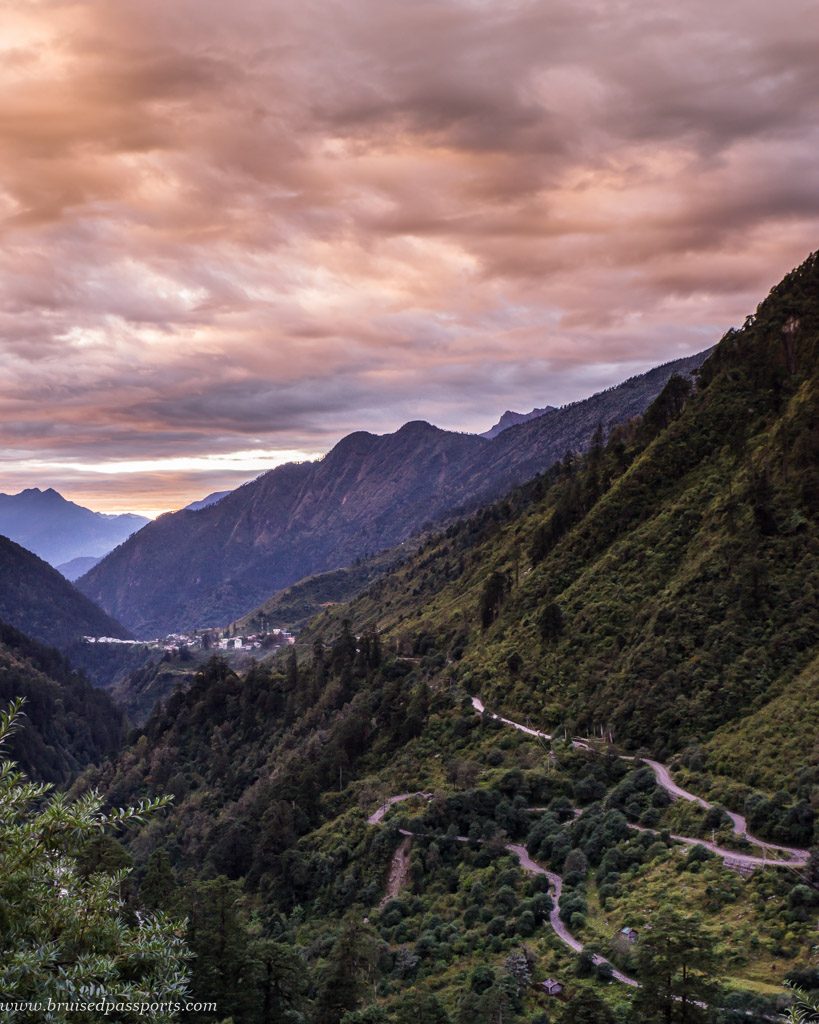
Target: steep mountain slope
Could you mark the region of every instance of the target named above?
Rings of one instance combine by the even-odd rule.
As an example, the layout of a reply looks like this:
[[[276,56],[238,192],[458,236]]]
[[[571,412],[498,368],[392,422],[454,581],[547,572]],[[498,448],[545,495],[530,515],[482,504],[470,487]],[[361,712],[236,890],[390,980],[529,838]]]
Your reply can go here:
[[[589,448],[598,428],[605,439],[615,425],[627,423],[644,412],[674,374],[688,377],[699,368],[708,355],[708,350],[693,356],[662,365],[580,402],[547,412],[533,420],[511,427],[503,432],[483,451],[462,468],[459,479],[453,482],[452,498],[455,504],[467,508],[488,502],[504,494],[513,487],[536,476],[571,452],[584,452]]]
[[[136,856],[166,861],[166,882],[184,910],[219,890],[191,887],[191,873],[229,876],[244,888],[248,930],[297,950],[307,985],[295,996],[321,1023],[377,1001],[369,1020],[403,1021],[405,1008],[431,989],[456,1021],[536,1020],[546,1004],[524,978],[554,977],[599,999],[589,1021],[645,1020],[600,961],[570,953],[593,943],[625,978],[652,985],[645,951],[666,919],[682,913],[682,932],[714,950],[713,973],[728,978],[707,995],[722,1021],[775,1019],[777,1004],[758,1005],[743,987],[776,997],[785,971],[806,971],[814,940],[816,862],[803,854],[796,869],[770,863],[775,851],[756,849],[754,875],[740,877],[725,865],[751,851],[733,825],[743,815],[753,836],[803,849],[815,841],[816,583],[819,560],[819,258],[813,258],[778,286],[741,331],[729,332],[704,366],[698,386],[673,376],[641,420],[615,430],[581,459],[572,457],[468,519],[452,523],[348,604],[327,609],[309,625],[294,656],[238,677],[217,658],[152,716],[136,744],[83,781],[103,787],[114,804],[166,789],[177,797],[166,820],[134,837]],[[241,983],[251,939],[231,966],[210,961],[207,935],[193,923],[190,936],[205,965],[194,989],[220,995],[220,1011],[254,1023],[270,1010],[263,983]],[[365,993],[346,989],[334,1008],[337,950],[349,942],[355,920],[371,942]],[[706,802],[680,800],[628,751],[670,761],[678,781]],[[524,728],[475,712],[474,694]],[[616,740],[565,742],[558,737],[602,732]],[[636,951],[620,943],[625,924],[639,929]]]
[[[82,557],[100,558],[150,521],[144,517],[132,514],[110,515],[95,512],[67,500],[51,488],[44,490],[32,487],[14,495],[0,494],[0,535],[7,536],[54,566]]]
[[[234,491],[212,506],[161,517],[112,553],[78,582],[79,588],[141,636],[182,628],[223,624],[249,611],[276,591],[308,575],[348,565],[357,558],[397,545],[418,530],[459,508],[475,507],[548,467],[568,450],[585,450],[598,426],[605,430],[642,412],[674,371],[686,372],[698,366],[704,356],[695,356],[657,369],[599,395],[505,431],[494,440],[444,431],[422,422],[408,423],[394,434],[378,436],[363,432],[348,435],[320,462],[283,466]]]
[[[325,607],[349,601],[375,579],[410,555],[413,545],[409,542],[397,549],[392,549],[367,559],[360,560],[347,567],[307,577],[282,590],[253,610],[231,624],[238,635],[263,631],[269,628],[300,629]]]
[[[537,418],[547,412],[552,411],[556,408],[552,406],[548,406],[541,408],[536,408],[527,413],[521,413],[510,410],[505,411],[494,425],[486,431],[482,432],[480,436],[484,437],[491,440],[510,427]]]
[[[0,537],[0,619],[39,641],[64,649],[83,635],[104,635],[127,639],[127,631],[66,580],[58,571],[24,548],[4,537]]]
[[[423,423],[410,423],[393,435],[377,436],[362,432],[345,437],[321,462],[285,465],[234,491],[214,506],[162,516],[143,533],[120,547],[78,582],[85,593],[126,617],[140,635],[164,631],[183,625],[205,626],[222,624],[260,603],[274,591],[316,571],[348,564],[361,555],[398,542],[435,510],[431,494],[441,495],[451,461],[460,462],[469,450],[488,443],[474,436],[450,434]]]
[[[24,698],[25,726],[11,738],[9,754],[31,778],[63,785],[89,764],[116,753],[122,744],[125,728],[122,714],[106,694],[96,689],[75,672],[57,651],[38,644],[11,627],[0,622],[0,706],[5,707],[15,698]]]
[[[311,628],[325,630],[343,613],[361,630],[378,626],[412,646],[418,637],[455,662],[449,674],[466,688],[555,729],[606,734],[631,747],[644,746],[662,755],[699,741],[729,723],[755,715],[747,736],[758,735],[767,723],[795,754],[778,768],[780,780],[792,782],[811,763],[815,697],[784,726],[777,714],[796,677],[807,670],[817,646],[819,555],[819,369],[819,260],[814,256],[776,287],[741,331],[730,331],[702,368],[696,393],[672,380],[637,429],[614,432],[607,446],[594,449],[582,464],[569,459],[544,480],[432,542],[403,568],[383,578],[341,613],[330,609]],[[758,783],[771,779],[771,769],[757,771],[752,758],[736,756],[743,729],[732,740],[734,754],[717,760],[738,779]]]

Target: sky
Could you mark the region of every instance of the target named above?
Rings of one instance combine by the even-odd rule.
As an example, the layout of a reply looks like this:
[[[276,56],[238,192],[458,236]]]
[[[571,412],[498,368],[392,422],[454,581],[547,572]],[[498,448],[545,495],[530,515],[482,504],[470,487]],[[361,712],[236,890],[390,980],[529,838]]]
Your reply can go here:
[[[281,462],[318,456],[352,429],[386,432],[419,417],[451,429],[486,430],[503,411],[574,401],[658,363],[704,349],[753,310],[772,284],[819,245],[819,23],[814,0],[676,0],[299,0],[0,0],[0,491],[47,485],[94,509],[154,514],[247,479]]]

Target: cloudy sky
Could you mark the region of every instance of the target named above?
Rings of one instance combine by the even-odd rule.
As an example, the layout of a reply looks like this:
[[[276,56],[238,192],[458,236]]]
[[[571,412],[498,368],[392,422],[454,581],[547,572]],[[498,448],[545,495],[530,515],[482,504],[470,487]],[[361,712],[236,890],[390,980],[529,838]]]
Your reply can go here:
[[[319,454],[350,429],[391,430],[413,417],[460,429],[486,429],[503,409],[570,402],[654,364],[704,348],[744,317],[777,279],[819,245],[819,25],[814,0],[676,0],[246,0],[0,0],[0,472],[0,491],[49,484],[96,509],[158,512],[247,478],[281,461]]]

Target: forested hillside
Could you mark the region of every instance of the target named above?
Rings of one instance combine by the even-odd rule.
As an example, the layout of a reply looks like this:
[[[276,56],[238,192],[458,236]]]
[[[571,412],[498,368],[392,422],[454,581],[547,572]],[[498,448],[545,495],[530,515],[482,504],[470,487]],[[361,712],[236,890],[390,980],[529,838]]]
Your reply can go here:
[[[819,984],[811,964],[819,864],[808,852],[816,840],[817,508],[819,504],[819,258],[813,257],[776,287],[741,330],[728,332],[694,382],[674,375],[642,419],[595,438],[585,459],[571,456],[503,500],[447,528],[350,602],[328,608],[313,620],[288,657],[239,677],[216,658],[157,710],[128,750],[79,784],[101,786],[114,805],[160,791],[174,794],[174,808],[131,840],[143,899],[190,914],[188,938],[196,953],[193,989],[241,1024],[289,1018],[319,1024],[461,1024],[556,1020],[562,1023],[771,1020],[784,999],[783,978]],[[562,998],[549,999],[539,984],[558,978]]]
[[[623,744],[669,754],[750,713],[765,718],[765,705],[786,693],[815,656],[818,612],[819,402],[817,355],[819,320],[819,267],[814,257],[776,288],[742,330],[729,333],[701,370],[696,388],[674,378],[640,424],[617,432],[580,462],[569,458],[546,477],[432,541],[405,568],[377,583],[345,612],[359,628],[383,628],[405,646],[435,647],[449,662],[444,674],[467,689],[570,733],[604,734]],[[772,712],[768,723],[778,743],[788,741],[796,756],[780,762],[779,781],[792,781],[800,768],[812,763],[811,721],[787,722]],[[736,777],[754,781],[753,763],[734,760]],[[312,630],[333,628],[319,618]]]
[[[0,707],[5,708],[18,696],[24,699],[25,727],[12,737],[9,744],[9,753],[31,778],[64,785],[90,763],[99,761],[118,752],[125,738],[125,725],[122,714],[107,695],[93,687],[73,669],[59,652],[35,642],[6,624],[0,623]]]
[[[64,650],[83,635],[108,636],[127,639],[128,632],[65,579],[58,571],[27,550],[7,538],[0,536],[0,618],[29,636]]]

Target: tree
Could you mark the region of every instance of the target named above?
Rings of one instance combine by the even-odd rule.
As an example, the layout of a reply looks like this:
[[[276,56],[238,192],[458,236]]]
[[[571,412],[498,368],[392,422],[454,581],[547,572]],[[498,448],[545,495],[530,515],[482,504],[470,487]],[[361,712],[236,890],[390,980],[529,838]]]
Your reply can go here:
[[[564,625],[564,619],[563,614],[559,606],[555,602],[550,602],[543,607],[538,619],[538,623],[542,640],[546,643],[553,641],[561,635]]]
[[[126,910],[122,890],[128,869],[112,869],[102,860],[86,862],[85,872],[78,861],[95,836],[140,821],[169,802],[164,798],[142,802],[137,806],[103,813],[101,798],[93,791],[71,802],[65,794],[52,794],[50,785],[29,782],[12,761],[0,759],[0,990],[5,1000],[34,1000],[68,1004],[73,1001],[175,1003],[188,993],[187,950],[178,925],[162,913],[134,916]],[[23,701],[16,700],[0,716],[0,750],[19,724]],[[48,1019],[55,1024],[72,1020],[69,1010],[56,1010]],[[27,1019],[23,1012],[6,1009],[4,1019],[9,1024]],[[169,1009],[155,1015],[157,1021],[170,1022],[174,1015]],[[130,1021],[132,1016],[120,1015],[117,1020]]]
[[[220,1013],[240,1016],[249,995],[241,976],[247,959],[249,936],[239,912],[241,889],[239,883],[220,876],[212,880],[197,882],[188,890],[188,941],[195,955],[192,973],[192,988],[199,1000],[217,1002]]]
[[[299,669],[297,655],[294,647],[291,647],[286,662],[286,685],[288,693],[294,693],[298,690],[299,684]]]
[[[286,944],[267,939],[261,939],[252,944],[244,974],[244,978],[253,992],[253,1008],[256,1012],[252,1019],[264,1024],[279,1024],[293,1018],[302,1005],[307,979],[306,964],[295,948]]]
[[[414,989],[409,992],[403,997],[395,1017],[395,1024],[450,1024],[449,1016],[436,996],[430,992]]]
[[[501,605],[509,589],[509,582],[506,575],[494,570],[487,579],[480,600],[480,617],[481,627],[485,630],[494,622],[499,613]]]
[[[519,993],[523,993],[530,986],[532,978],[533,958],[527,949],[521,947],[520,951],[514,951],[507,956],[504,966],[507,974],[514,979],[517,984]]]
[[[642,430],[649,440],[654,437],[680,415],[691,393],[692,385],[689,379],[678,374],[673,374],[669,379],[660,393],[644,414],[642,426]]]
[[[170,906],[176,890],[176,884],[168,853],[163,849],[157,849],[152,852],[148,860],[145,873],[139,888],[141,899],[144,905],[150,909],[163,909],[167,910]]]
[[[382,1008],[376,1005],[371,1005],[361,1010],[348,1012],[341,1019],[340,1024],[390,1024],[386,1011]]]
[[[587,989],[582,989],[577,995],[570,999],[560,1019],[560,1024],[615,1024],[615,1017],[605,1002],[593,992]]]
[[[647,1024],[695,1021],[703,1017],[704,1007],[714,995],[714,986],[719,974],[719,964],[713,936],[704,929],[701,919],[695,915],[684,915],[666,904],[658,909],[643,929],[637,949],[636,962],[642,985],[636,996],[634,1005],[639,1014],[639,1019]]]
[[[320,984],[316,1002],[315,1017],[316,1024],[336,1024],[346,1013],[357,1009],[374,974],[379,952],[379,939],[374,929],[351,913],[344,921],[331,951],[326,969]]]

